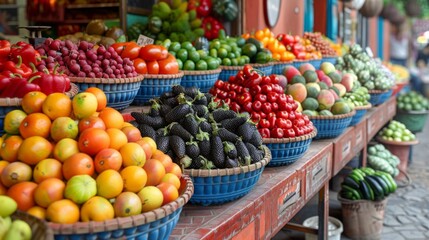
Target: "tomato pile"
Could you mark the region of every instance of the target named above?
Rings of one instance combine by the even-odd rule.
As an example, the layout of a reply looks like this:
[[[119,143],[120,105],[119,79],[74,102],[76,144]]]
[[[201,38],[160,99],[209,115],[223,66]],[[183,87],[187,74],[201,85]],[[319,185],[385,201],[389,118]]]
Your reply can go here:
[[[118,217],[125,217],[153,210],[178,198],[182,172],[178,164],[173,163],[171,158],[158,149],[155,141],[147,137],[142,137],[139,129],[130,123],[124,121],[122,114],[113,108],[106,107],[107,101],[105,93],[100,89],[93,87],[75,95],[72,99],[63,93],[55,93],[47,95],[39,91],[34,91],[25,95],[22,100],[22,109],[13,110],[7,113],[4,120],[4,134],[0,140],[0,195],[8,195],[17,202],[19,210],[28,212],[42,219],[57,223],[68,224],[80,221],[102,221]]]
[[[263,138],[290,138],[304,135],[312,132],[314,127],[308,117],[297,111],[298,105],[295,101],[292,96],[284,93],[284,89],[279,84],[279,80],[276,75],[264,76],[250,66],[250,65],[246,65],[235,76],[231,76],[228,82],[218,80],[210,91],[215,97],[215,101],[222,102],[228,105],[233,110],[237,112],[248,112],[252,120],[257,123],[258,130]]]

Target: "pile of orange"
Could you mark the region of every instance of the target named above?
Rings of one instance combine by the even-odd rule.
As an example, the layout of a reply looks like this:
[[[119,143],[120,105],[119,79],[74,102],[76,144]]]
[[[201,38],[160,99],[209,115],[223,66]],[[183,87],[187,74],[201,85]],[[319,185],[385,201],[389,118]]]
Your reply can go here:
[[[169,156],[158,150],[155,141],[148,137],[142,137],[139,130],[131,124],[124,121],[122,114],[113,108],[107,107],[107,97],[101,89],[91,87],[71,98],[62,93],[45,94],[41,92],[30,92],[22,98],[22,110],[14,110],[5,115],[4,126],[5,133],[0,139],[0,195],[8,195],[18,203],[18,208],[42,219],[58,223],[74,223],[80,221],[102,221],[118,217],[125,217],[153,210],[176,199],[179,195],[181,169]]]

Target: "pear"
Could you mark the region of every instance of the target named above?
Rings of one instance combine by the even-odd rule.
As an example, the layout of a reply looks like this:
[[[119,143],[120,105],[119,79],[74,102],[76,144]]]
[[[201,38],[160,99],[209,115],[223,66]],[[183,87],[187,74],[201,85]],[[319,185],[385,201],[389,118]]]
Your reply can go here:
[[[4,239],[3,238],[6,234],[12,223],[12,221],[10,217],[9,216],[7,217],[0,217],[0,239]]]
[[[17,209],[17,205],[16,201],[12,198],[4,195],[0,195],[0,206],[2,206],[0,209],[0,215],[1,217],[5,217],[9,216],[14,213]]]
[[[24,221],[18,219],[13,221],[11,226],[10,227],[10,228],[4,237],[3,240],[31,240],[32,235],[32,231],[30,226],[29,225],[29,224]]]

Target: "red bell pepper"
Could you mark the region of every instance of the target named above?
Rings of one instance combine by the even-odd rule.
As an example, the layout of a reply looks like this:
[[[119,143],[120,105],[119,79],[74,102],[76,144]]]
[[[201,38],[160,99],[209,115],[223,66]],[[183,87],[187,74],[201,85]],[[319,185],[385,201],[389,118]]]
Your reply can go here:
[[[8,61],[4,63],[3,67],[3,71],[9,71],[14,74],[18,74],[22,76],[24,78],[26,78],[30,76],[32,72],[32,69],[24,64],[22,61],[22,60],[21,56],[17,56],[17,63],[16,63],[13,61]]]
[[[224,29],[224,27],[221,22],[216,19],[212,17],[207,17],[203,19],[202,24],[203,29],[204,27],[205,34],[204,36],[209,40],[211,40],[217,38],[221,29]]]
[[[17,62],[19,61],[18,56],[22,57],[22,62],[28,66],[31,61],[36,67],[40,64],[41,60],[41,58],[39,52],[35,50],[33,46],[30,44],[21,41],[11,45],[10,58],[12,61]]]
[[[11,80],[14,76],[13,74],[7,74],[7,75],[2,73],[0,76],[0,93],[10,84]]]
[[[0,97],[14,97],[21,98],[27,93],[33,91],[39,91],[41,90],[39,85],[32,83],[32,81],[41,76],[35,76],[29,79],[20,77],[20,76],[15,75],[14,77],[10,79],[10,82],[5,89],[1,92]]]
[[[60,92],[62,93],[68,91],[70,88],[70,80],[66,75],[57,73],[57,69],[59,65],[57,64],[54,69],[50,72],[46,69],[45,68],[43,72],[35,73],[35,76],[40,76],[39,78],[35,78],[33,82],[33,83],[38,85],[40,86],[40,90],[47,95],[48,95],[55,92]]]
[[[0,40],[0,60],[2,60],[7,59],[11,49],[11,45],[9,41],[7,40]]]
[[[193,10],[195,9],[197,13],[197,17],[199,17],[200,18],[209,16],[211,11],[212,5],[212,4],[211,0],[189,0],[187,9],[188,11]]]

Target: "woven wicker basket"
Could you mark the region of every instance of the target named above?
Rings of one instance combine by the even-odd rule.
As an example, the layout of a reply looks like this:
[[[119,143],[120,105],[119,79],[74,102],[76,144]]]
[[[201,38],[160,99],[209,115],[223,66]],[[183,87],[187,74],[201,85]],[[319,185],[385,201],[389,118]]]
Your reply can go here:
[[[292,61],[288,62],[284,62],[278,61],[277,62],[273,62],[272,74],[282,75],[285,67],[289,65],[292,65],[293,62]]]
[[[163,92],[171,91],[172,86],[181,84],[182,77],[183,77],[185,72],[181,71],[176,74],[145,74],[144,76],[145,80],[142,82],[134,99],[133,104],[139,105],[143,105],[149,102],[150,99],[160,96]]]
[[[369,90],[370,98],[369,102],[373,105],[371,106],[376,106],[382,104],[389,99],[392,94],[393,89],[388,89],[390,90]]]
[[[311,64],[316,68],[314,69],[319,69],[321,65],[322,61],[322,59],[310,59],[309,62]]]
[[[322,61],[323,62],[329,62],[333,64],[336,64],[337,58],[339,57],[335,56],[323,56]]]
[[[368,104],[363,106],[359,106],[355,107],[356,114],[353,116],[349,126],[354,126],[360,122],[361,121],[363,117],[366,113],[372,106],[369,102]]]
[[[185,87],[190,87],[194,86],[200,89],[201,92],[205,93],[209,91],[213,86],[214,84],[218,79],[219,75],[222,70],[223,69],[219,68],[218,69],[203,71],[185,71],[180,84],[181,85]]]
[[[271,154],[269,149],[264,146],[265,156],[261,161],[247,166],[223,169],[212,169],[208,170],[202,169],[185,169],[184,173],[190,176],[193,181],[195,190],[194,194],[190,200],[190,203],[204,206],[221,204],[235,200],[245,195],[250,192],[258,181],[261,174],[265,166],[271,161]]]
[[[23,211],[18,210],[13,214],[11,216],[12,220],[19,220],[17,219],[24,221],[30,225],[32,232],[32,239],[35,240],[53,240],[54,238],[53,232],[52,229],[48,226],[47,222],[40,219]]]
[[[238,72],[238,71],[242,70],[244,66],[221,66],[222,71],[221,72],[219,75],[219,79],[223,80],[224,81],[228,81],[230,76],[235,76]],[[259,70],[263,72],[264,75],[270,75],[272,72],[273,67],[273,63],[271,62],[264,64],[252,63],[248,64],[250,65],[254,68]]]
[[[353,117],[356,113],[355,109],[351,112],[346,114],[342,114],[331,116],[308,116],[313,123],[313,124],[317,129],[317,134],[315,139],[319,139],[334,138],[342,134],[349,125]]]
[[[313,138],[317,135],[317,129],[316,128],[310,133],[302,136],[291,138],[264,138],[263,143],[271,150],[272,159],[267,166],[270,167],[275,166],[279,166],[288,165],[293,163],[303,156],[308,149],[311,143]]]
[[[292,64],[295,68],[299,69],[301,65],[303,65],[305,63],[309,63],[309,61],[307,60],[299,60],[295,59]]]
[[[88,78],[70,77],[70,81],[78,85],[81,92],[85,90],[90,87],[96,87],[102,89],[106,95],[108,101],[106,106],[114,108],[120,111],[128,107],[132,102],[136,96],[142,82],[144,78],[143,75],[138,75],[137,77],[129,78]]]
[[[188,202],[192,195],[194,190],[193,184],[189,176],[184,175],[181,179],[181,187],[180,191],[181,195],[174,201],[152,211],[128,217],[117,218],[100,222],[80,222],[73,224],[68,224],[48,223],[53,232],[56,239],[137,239],[160,240],[167,240],[178,221],[184,205]]]

